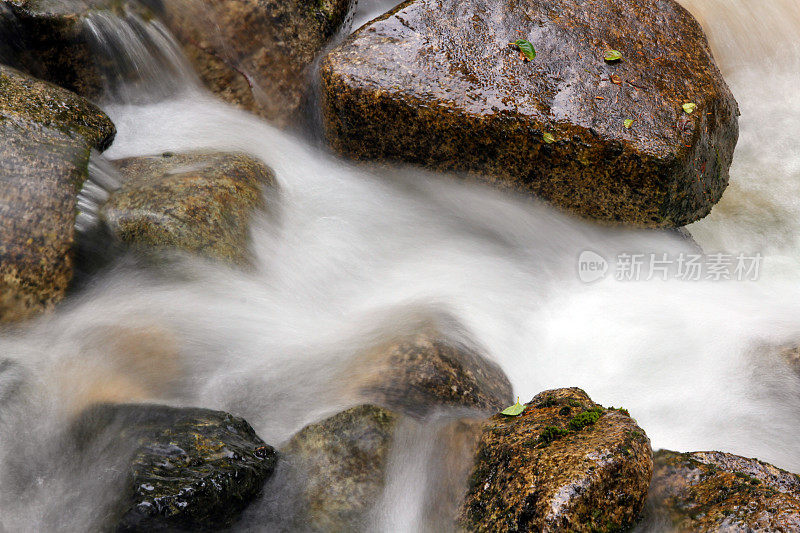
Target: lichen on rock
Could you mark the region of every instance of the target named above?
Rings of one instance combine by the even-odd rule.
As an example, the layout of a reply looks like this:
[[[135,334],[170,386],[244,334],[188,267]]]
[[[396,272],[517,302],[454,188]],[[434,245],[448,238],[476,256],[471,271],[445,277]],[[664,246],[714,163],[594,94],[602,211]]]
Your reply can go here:
[[[683,453],[661,450],[655,453],[655,469],[649,495],[654,520],[662,519],[681,532],[752,531],[800,531],[800,476],[780,469],[758,460],[720,452],[701,452]]]
[[[496,415],[484,424],[477,449],[475,466],[471,473],[469,490],[461,510],[460,524],[469,531],[611,531],[631,526],[643,508],[652,472],[652,456],[649,439],[624,410],[607,409],[595,404],[582,389],[570,388],[546,391],[537,395],[519,416]]]

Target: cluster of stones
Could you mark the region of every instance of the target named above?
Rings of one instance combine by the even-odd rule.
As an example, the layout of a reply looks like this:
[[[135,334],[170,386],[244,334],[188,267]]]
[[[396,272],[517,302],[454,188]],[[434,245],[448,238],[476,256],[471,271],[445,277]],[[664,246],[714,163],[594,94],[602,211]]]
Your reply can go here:
[[[247,422],[224,412],[152,405],[100,404],[81,412],[70,429],[71,444],[87,455],[113,449],[123,490],[107,513],[105,528],[129,531],[221,529],[232,526],[249,503],[274,487],[275,471],[294,472],[296,499],[290,525],[302,530],[343,531],[363,528],[382,492],[398,427],[446,410],[457,413],[442,432],[455,485],[444,488],[438,525],[473,531],[617,531],[640,523],[648,498],[653,517],[686,531],[800,529],[800,478],[764,463],[718,452],[652,452],[649,439],[625,409],[603,408],[578,388],[547,391],[535,396],[518,416],[495,414],[513,401],[510,380],[461,329],[437,318],[356,354],[341,383],[352,407],[302,429],[278,451],[261,440]],[[351,158],[416,164],[468,174],[501,188],[532,194],[570,212],[597,221],[647,227],[677,227],[704,217],[724,191],[737,135],[737,105],[715,65],[699,24],[673,0],[564,0],[555,11],[547,0],[526,0],[523,7],[507,0],[410,0],[361,28],[323,56],[319,72],[324,128],[332,149]],[[79,21],[96,9],[131,10],[146,18],[157,17],[172,31],[207,87],[222,97],[285,127],[298,124],[316,59],[337,34],[348,29],[353,0],[187,2],[74,0],[3,0],[0,5],[15,16],[19,39],[0,51],[0,322],[16,322],[52,308],[64,295],[72,279],[76,197],[87,176],[90,152],[104,150],[114,141],[115,125],[90,100],[102,96],[102,74]],[[189,253],[241,267],[248,263],[248,229],[256,213],[267,210],[278,185],[271,169],[243,153],[190,152],[157,154],[114,162],[124,181],[99,214],[113,239],[149,254]],[[529,62],[507,43],[521,37],[535,44],[538,56]],[[623,58],[610,63],[603,58],[607,48],[619,49]]]

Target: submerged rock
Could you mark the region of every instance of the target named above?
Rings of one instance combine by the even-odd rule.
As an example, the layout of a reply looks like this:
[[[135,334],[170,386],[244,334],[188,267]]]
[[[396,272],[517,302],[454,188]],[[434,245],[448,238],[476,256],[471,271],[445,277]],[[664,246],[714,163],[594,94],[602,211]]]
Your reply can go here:
[[[679,532],[746,531],[800,531],[800,477],[760,461],[720,452],[704,452],[682,453],[662,450],[655,453],[655,469],[650,490],[650,500],[657,518],[663,518]]]
[[[119,161],[117,165],[125,181],[120,189],[114,193],[101,211],[101,217],[114,235],[124,242],[142,247],[178,249],[216,259],[242,264],[247,261],[249,224],[256,210],[264,205],[262,194],[265,188],[277,188],[274,173],[260,161],[242,153],[190,152],[157,156],[132,158]]]
[[[261,440],[246,421],[226,413],[202,409],[130,404],[126,405],[99,405],[84,412],[74,426],[74,433],[80,447],[97,454],[110,453],[120,455],[133,448],[129,464],[122,466],[122,475],[126,477],[124,494],[114,505],[110,517],[116,531],[150,531],[217,530],[231,525],[245,506],[259,494],[264,483],[272,474],[277,458],[276,451]]]
[[[115,135],[114,125],[97,107],[68,91],[25,75],[11,68],[0,65],[0,322],[19,320],[51,307],[63,297],[72,275],[72,260],[70,252],[73,242],[77,194],[88,174],[88,162],[92,148],[101,150],[109,146]]]
[[[184,51],[208,87],[226,100],[282,125],[287,125],[297,113],[303,101],[307,79],[306,70],[326,44],[339,32],[349,28],[356,0],[320,0],[313,2],[298,0],[227,0],[215,2],[192,0],[175,1],[147,0],[147,4],[162,18],[184,47]]]
[[[728,185],[728,172],[738,135],[738,106],[714,62],[700,24],[674,0],[565,0],[555,9],[549,0],[468,0],[417,0],[406,2],[358,30],[323,59],[321,72],[324,124],[329,142],[337,152],[359,159],[374,159],[416,163],[439,169],[478,173],[493,185],[532,194],[573,213],[601,221],[647,227],[682,226],[706,216]],[[538,55],[530,62],[511,43],[518,39],[530,40]],[[621,60],[605,61],[610,50],[621,51]],[[682,106],[696,104],[690,115]]]
[[[507,377],[500,367],[482,355],[472,342],[468,341],[458,325],[452,321],[439,318],[426,320],[406,333],[401,333],[354,359],[352,370],[345,379],[347,388],[361,401],[376,403],[406,414],[421,416],[438,407],[464,407],[481,409],[496,412],[513,402],[513,389]]]
[[[539,393],[519,416],[495,415],[484,425],[477,450],[476,463],[471,475],[469,490],[461,510],[461,525],[470,531],[609,531],[621,529],[632,524],[643,508],[653,468],[649,439],[625,410],[605,409],[592,401],[582,389],[570,388]]]
[[[301,511],[294,528],[315,531],[350,531],[361,530],[365,525],[367,514],[380,497],[383,487],[390,447],[399,416],[385,409],[370,405],[361,405],[340,413],[321,422],[309,425],[294,436],[281,452],[300,472],[303,486],[298,504]]]

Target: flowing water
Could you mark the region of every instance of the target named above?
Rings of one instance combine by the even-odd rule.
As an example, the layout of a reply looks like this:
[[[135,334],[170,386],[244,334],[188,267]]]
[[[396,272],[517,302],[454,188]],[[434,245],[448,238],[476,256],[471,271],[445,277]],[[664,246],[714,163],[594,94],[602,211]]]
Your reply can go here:
[[[157,93],[112,81],[112,99],[103,105],[120,131],[106,159],[200,148],[247,151],[272,166],[280,183],[280,217],[260,217],[251,228],[256,267],[245,272],[188,259],[158,269],[124,256],[87,283],[56,313],[0,338],[0,531],[85,531],[97,526],[100,505],[112,494],[104,472],[111,458],[65,456],[56,437],[76,412],[93,401],[153,401],[226,410],[247,419],[266,442],[278,446],[305,425],[354,403],[340,379],[355,355],[387,334],[412,325],[420,314],[445,313],[458,319],[508,375],[518,396],[527,399],[547,388],[582,386],[598,403],[627,407],[658,447],[686,451],[716,449],[756,457],[800,473],[800,379],[772,348],[800,340],[800,116],[799,10],[794,0],[692,0],[685,3],[704,22],[720,64],[741,106],[741,136],[727,193],[709,217],[688,228],[705,251],[764,255],[758,281],[616,281],[613,275],[590,285],[578,279],[578,257],[587,249],[610,260],[622,253],[691,254],[693,246],[676,236],[657,232],[602,228],[569,217],[541,204],[446,176],[414,169],[378,170],[335,159],[312,141],[314,132],[293,137],[200,91],[163,28],[107,17],[89,20],[100,50],[155,77]],[[439,452],[453,413],[440,413],[432,419],[401,425],[383,493],[369,528],[380,531],[410,531],[443,528],[430,504],[445,477]],[[100,157],[94,157],[93,184],[83,192],[81,231],[93,225],[93,213],[117,179]],[[240,528],[257,532],[281,520],[269,496],[249,510]],[[364,2],[356,24],[387,8],[387,1]]]

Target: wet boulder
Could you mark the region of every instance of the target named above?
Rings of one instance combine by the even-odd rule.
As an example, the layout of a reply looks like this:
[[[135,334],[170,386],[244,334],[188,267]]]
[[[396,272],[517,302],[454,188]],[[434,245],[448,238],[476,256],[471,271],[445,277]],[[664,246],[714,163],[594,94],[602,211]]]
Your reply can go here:
[[[677,532],[746,531],[800,531],[800,477],[758,460],[720,452],[703,452],[683,453],[661,450],[654,454],[655,467],[650,493],[650,500],[656,520],[670,524]]]
[[[142,249],[180,250],[236,264],[245,264],[249,258],[248,247],[249,225],[257,209],[265,207],[264,192],[277,187],[273,171],[261,162],[243,153],[189,152],[176,154],[166,153],[158,156],[133,158],[117,161],[117,166],[124,180],[120,189],[115,192],[101,210],[101,218],[113,234],[121,241]]]
[[[473,408],[495,413],[513,402],[513,389],[503,370],[482,352],[463,330],[459,324],[449,317],[426,317],[404,329],[400,326],[386,339],[355,358],[348,374],[343,380],[350,392],[359,401],[372,402],[411,416],[423,416],[435,408],[448,407]]]
[[[155,405],[116,405],[104,404],[86,410],[73,426],[73,433],[80,449],[99,457],[111,455],[120,461],[113,470],[123,478],[121,495],[112,505],[108,514],[110,529],[129,532],[148,531],[179,531],[218,530],[232,525],[242,511],[260,492],[265,481],[272,475],[277,459],[276,451],[260,439],[246,421],[223,412],[192,408],[177,408]]]
[[[115,135],[114,125],[102,111],[87,101],[67,91],[0,64],[0,322],[16,321],[50,308],[63,297],[73,272],[71,252],[73,242],[77,195],[88,174],[88,163],[91,149],[102,150],[109,146]]]
[[[317,55],[339,32],[346,31],[351,23],[356,0],[323,0],[312,2],[297,0],[228,0],[213,2],[194,0],[171,1],[147,0],[146,4],[163,20],[184,48],[185,53],[207,86],[226,101],[231,102],[281,125],[287,125],[298,113],[304,99],[309,77],[307,71]]]
[[[550,0],[467,0],[413,0],[363,26],[324,58],[321,65],[322,106],[326,136],[336,152],[358,159],[406,162],[471,174],[495,186],[534,195],[572,213],[598,221],[645,227],[678,227],[705,217],[724,192],[738,134],[738,106],[714,61],[700,24],[674,0],[565,0],[555,8]],[[536,49],[532,60],[521,53],[517,40]]]
[[[572,388],[547,391],[537,395],[519,416],[496,415],[484,424],[477,448],[475,465],[469,480],[469,489],[461,510],[460,524],[469,531],[608,531],[623,529],[632,524],[643,508],[653,468],[649,439],[625,410],[604,408],[594,403],[582,389]]]
[[[92,9],[108,9],[121,6],[123,2],[111,0],[0,0],[10,13],[8,22],[18,38],[9,54],[16,65],[35,76],[57,84],[88,98],[95,99],[101,95],[103,87],[102,75],[88,34],[84,25],[85,18]]]
[[[361,530],[365,525],[367,514],[380,497],[384,484],[389,453],[399,416],[388,410],[372,405],[362,405],[347,410],[320,422],[307,426],[295,435],[285,447],[280,450],[282,454],[298,473],[300,491],[295,529],[317,531],[346,531]]]

